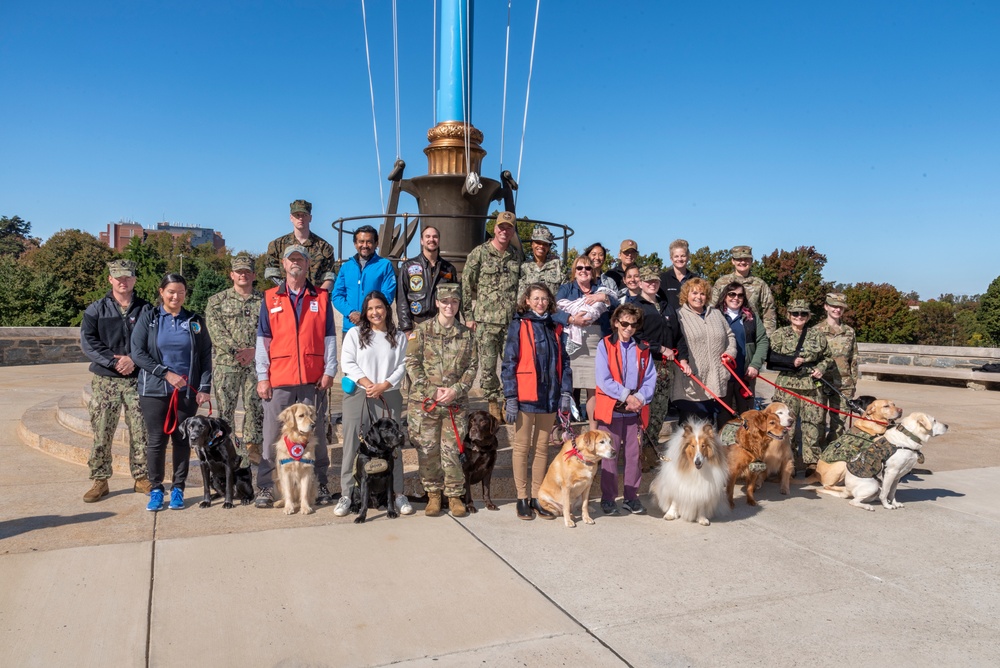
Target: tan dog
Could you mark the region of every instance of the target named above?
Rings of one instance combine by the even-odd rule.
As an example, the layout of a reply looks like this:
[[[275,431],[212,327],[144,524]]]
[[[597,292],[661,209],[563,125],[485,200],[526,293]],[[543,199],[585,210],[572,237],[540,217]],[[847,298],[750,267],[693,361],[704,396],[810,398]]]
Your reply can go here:
[[[588,496],[601,458],[614,458],[616,454],[609,434],[601,431],[588,431],[564,443],[558,454],[549,466],[538,494],[538,502],[547,510],[556,514],[562,513],[566,526],[571,528],[576,526],[572,516],[572,509],[579,504],[583,521],[587,524],[595,524],[588,510]]]
[[[766,478],[776,474],[780,475],[780,493],[786,495],[790,492],[790,483],[794,470],[794,457],[791,444],[791,440],[796,417],[793,411],[785,404],[781,402],[772,402],[764,410],[764,414],[773,414],[777,416],[782,429],[780,438],[771,438],[768,443],[764,455],[764,462],[767,468],[765,475],[758,478],[757,489],[761,487]]]
[[[275,444],[275,462],[278,474],[277,478],[279,499],[275,503],[275,507],[284,507],[284,514],[291,515],[301,508],[302,514],[311,514],[315,512],[314,508],[317,491],[317,481],[315,473],[315,464],[317,440],[314,431],[316,420],[316,412],[313,406],[297,403],[287,408],[278,415],[282,424],[281,436]]]
[[[903,410],[896,406],[892,400],[882,399],[876,399],[868,405],[863,416],[869,420],[854,420],[852,429],[856,429],[873,438],[884,434],[891,425],[902,416]],[[821,483],[824,489],[830,490],[844,483],[847,466],[845,461],[826,462],[821,458],[816,465],[816,472],[804,480],[802,484],[810,484]],[[883,422],[888,424],[878,424]]]
[[[682,519],[692,522],[696,521],[703,526],[709,526],[711,518],[719,511],[729,477],[728,456],[729,447],[724,446],[712,426],[704,421],[694,419],[685,422],[682,428],[674,430],[668,445],[667,456],[650,486],[650,491],[658,505],[664,510],[664,520]]]
[[[780,418],[774,413],[767,413],[755,410],[750,410],[743,413],[741,417],[746,421],[746,428],[737,429],[735,443],[729,447],[729,478],[726,491],[727,499],[730,508],[734,507],[734,491],[736,482],[742,479],[746,481],[746,496],[747,504],[753,506],[757,505],[754,494],[758,479],[766,476],[763,462],[766,449],[771,440],[782,438],[782,428]]]

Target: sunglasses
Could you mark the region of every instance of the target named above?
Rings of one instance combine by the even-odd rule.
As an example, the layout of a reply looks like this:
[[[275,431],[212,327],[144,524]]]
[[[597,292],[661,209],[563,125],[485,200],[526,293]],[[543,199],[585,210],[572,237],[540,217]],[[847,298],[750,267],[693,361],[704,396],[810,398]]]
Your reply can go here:
[[[592,271],[592,266],[581,265],[575,267],[576,272],[577,271],[581,271],[590,272]]]
[[[633,321],[618,321],[618,325],[624,329],[635,329],[637,326],[637,322]]]
[[[742,298],[744,297],[744,293],[740,292],[728,292],[726,295],[727,298],[732,298],[737,297]]]
[[[793,312],[789,312],[789,317],[810,317],[811,313],[807,311],[797,311]]]

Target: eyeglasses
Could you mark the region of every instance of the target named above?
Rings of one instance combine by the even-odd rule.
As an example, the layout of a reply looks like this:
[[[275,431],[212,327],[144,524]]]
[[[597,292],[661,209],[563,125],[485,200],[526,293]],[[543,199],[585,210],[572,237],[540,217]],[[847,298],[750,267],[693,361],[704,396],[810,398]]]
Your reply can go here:
[[[618,321],[618,325],[624,329],[634,329],[637,327],[638,323],[634,321]]]
[[[728,292],[726,295],[727,298],[734,298],[738,297],[741,298],[745,297],[743,292]]]
[[[810,317],[811,313],[807,311],[803,312],[804,311],[796,311],[794,312],[789,312],[789,316],[792,317]]]
[[[575,269],[577,271],[592,272],[592,267],[584,265],[579,265],[581,266],[576,266]]]

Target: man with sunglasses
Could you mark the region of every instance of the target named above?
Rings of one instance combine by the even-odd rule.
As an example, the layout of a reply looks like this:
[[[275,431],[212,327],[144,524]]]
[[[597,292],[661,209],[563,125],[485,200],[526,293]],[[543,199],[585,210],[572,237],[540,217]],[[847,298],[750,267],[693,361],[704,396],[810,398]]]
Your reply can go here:
[[[263,414],[261,400],[256,391],[257,381],[254,365],[256,334],[263,295],[254,288],[255,277],[254,260],[247,252],[241,252],[232,258],[230,277],[233,283],[232,287],[211,296],[206,305],[205,318],[213,346],[213,380],[219,415],[235,429],[235,413],[239,397],[243,399],[245,415],[240,444],[237,449],[243,461],[240,465],[247,465],[249,460],[259,464],[261,450]]]
[[[767,284],[763,279],[750,275],[753,258],[751,247],[742,245],[731,248],[731,259],[735,272],[719,277],[713,288],[710,303],[714,304],[718,303],[725,289],[730,283],[737,282],[744,286],[747,297],[747,304],[756,315],[763,321],[766,332],[769,336],[777,329],[777,314],[776,303],[772,292]]]

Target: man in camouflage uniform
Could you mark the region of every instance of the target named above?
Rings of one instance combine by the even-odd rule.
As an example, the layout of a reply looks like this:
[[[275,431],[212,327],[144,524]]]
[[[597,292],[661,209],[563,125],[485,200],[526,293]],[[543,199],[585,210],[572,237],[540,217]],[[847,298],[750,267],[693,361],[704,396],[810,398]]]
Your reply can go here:
[[[834,364],[829,367],[824,375],[824,379],[849,399],[853,399],[858,379],[858,349],[854,329],[840,321],[847,307],[846,295],[839,293],[827,293],[824,307],[828,317],[814,328],[826,337]],[[842,435],[845,429],[845,417],[835,412],[829,412],[830,423],[826,441],[832,441]],[[823,393],[827,406],[836,410],[849,411],[840,395],[824,386]]]
[[[459,284],[439,284],[436,294],[437,317],[417,326],[410,335],[407,348],[406,367],[411,386],[407,408],[409,435],[417,447],[421,482],[429,497],[425,515],[434,516],[441,514],[442,492],[448,497],[449,509],[453,516],[463,516],[467,513],[464,503],[464,476],[452,420],[461,438],[467,431],[466,411],[468,394],[476,377],[479,358],[478,347],[472,332],[456,320],[461,296]]]
[[[293,232],[277,238],[270,242],[266,253],[267,259],[267,266],[265,270],[265,279],[275,282],[282,280],[282,260],[286,247],[293,245],[298,245],[306,248],[309,255],[309,281],[316,286],[331,292],[336,277],[334,249],[327,241],[310,231],[312,203],[299,199],[290,203],[290,218],[293,228]]]
[[[821,404],[823,399],[818,380],[833,363],[825,336],[814,328],[807,327],[811,315],[809,303],[805,300],[797,299],[790,302],[788,308],[788,316],[792,324],[778,329],[770,335],[771,365],[783,367],[776,380],[777,385]],[[780,390],[776,389],[773,399],[787,404],[800,420],[800,429],[795,433],[793,450],[801,449],[801,459],[809,476],[813,472],[822,452],[825,433],[825,410]],[[797,346],[802,337],[802,346]]]
[[[724,275],[717,280],[713,288],[710,304],[716,304],[722,295],[722,291],[732,282],[738,282],[744,286],[747,297],[747,303],[756,315],[763,321],[766,333],[771,336],[777,328],[776,302],[770,288],[762,279],[750,275],[750,269],[753,261],[752,248],[748,246],[736,246],[731,249],[731,259],[735,272]]]
[[[540,283],[546,285],[551,292],[553,300],[564,280],[564,276],[561,259],[551,250],[555,237],[545,225],[535,225],[531,236],[531,257],[526,259],[520,267],[520,277],[517,292],[518,297],[523,295],[528,286],[534,283]]]
[[[243,398],[244,414],[242,437],[237,450],[241,457],[243,467],[260,461],[263,414],[261,400],[256,391],[257,380],[254,365],[256,334],[262,298],[262,294],[254,290],[255,275],[253,257],[242,251],[232,259],[230,276],[234,286],[210,297],[205,310],[205,319],[213,344],[213,378],[220,416],[235,429],[235,413],[239,397]]]
[[[506,331],[515,311],[517,300],[517,289],[523,255],[512,242],[515,235],[515,215],[506,211],[498,214],[493,238],[472,250],[468,255],[462,278],[462,294],[461,305],[466,326],[474,332],[478,347],[479,363],[481,371],[480,385],[488,403],[490,414],[503,422],[503,396],[497,368],[505,346]]]
[[[111,289],[103,298],[92,303],[85,310],[81,327],[81,347],[90,362],[90,371],[94,374],[89,408],[94,441],[88,464],[93,485],[83,497],[84,502],[93,503],[110,494],[108,480],[112,475],[112,442],[123,406],[128,427],[130,471],[134,480],[134,492],[150,492],[146,461],[147,432],[139,407],[137,384],[138,369],[129,356],[131,334],[138,317],[152,306],[134,294],[135,264],[127,260],[116,260],[108,264]]]

